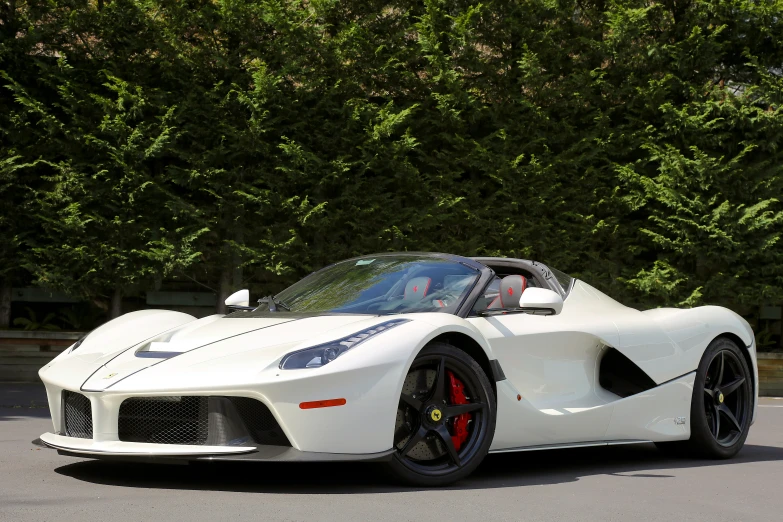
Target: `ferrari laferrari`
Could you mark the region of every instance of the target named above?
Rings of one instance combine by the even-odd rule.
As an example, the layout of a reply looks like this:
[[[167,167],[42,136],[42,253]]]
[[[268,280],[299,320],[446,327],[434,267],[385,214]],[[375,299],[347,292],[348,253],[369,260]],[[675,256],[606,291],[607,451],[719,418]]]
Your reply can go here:
[[[42,442],[66,455],[147,462],[218,461],[364,461],[381,463],[397,479],[417,486],[440,486],[462,479],[475,470],[487,454],[591,446],[654,443],[663,450],[710,458],[730,458],[742,448],[754,419],[759,389],[754,334],[745,319],[728,309],[711,305],[686,309],[660,308],[642,311],[621,304],[590,285],[536,261],[505,258],[472,258],[436,253],[384,253],[345,260],[316,271],[280,293],[251,302],[248,290],[239,290],[225,301],[230,313],[198,318],[178,311],[144,310],[126,314],[95,329],[41,369],[53,421],[53,430],[40,436]]]

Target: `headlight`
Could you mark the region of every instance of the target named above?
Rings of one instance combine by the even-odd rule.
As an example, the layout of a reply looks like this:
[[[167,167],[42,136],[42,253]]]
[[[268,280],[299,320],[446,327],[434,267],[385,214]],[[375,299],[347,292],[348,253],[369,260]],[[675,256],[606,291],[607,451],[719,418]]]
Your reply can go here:
[[[368,328],[346,337],[333,341],[287,354],[281,361],[279,368],[286,369],[317,368],[329,363],[350,349],[373,337],[394,327],[410,321],[409,319],[394,319]]]

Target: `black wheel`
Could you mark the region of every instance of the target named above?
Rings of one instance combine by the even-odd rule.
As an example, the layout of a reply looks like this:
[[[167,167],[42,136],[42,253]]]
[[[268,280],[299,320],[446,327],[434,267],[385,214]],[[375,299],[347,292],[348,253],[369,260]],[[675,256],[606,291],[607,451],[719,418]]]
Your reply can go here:
[[[681,442],[659,443],[659,447],[679,453],[697,453],[710,458],[730,458],[737,454],[746,440],[751,421],[753,404],[753,388],[749,367],[740,349],[732,340],[725,338],[715,339],[705,352],[698,368],[695,380],[691,408],[691,440]]]
[[[464,352],[444,343],[432,343],[423,349],[413,362],[404,382],[397,412],[394,437],[394,445],[397,450],[388,466],[394,476],[412,485],[425,486],[442,486],[463,478],[475,470],[487,453],[494,434],[496,413],[495,397],[489,380],[479,365]]]

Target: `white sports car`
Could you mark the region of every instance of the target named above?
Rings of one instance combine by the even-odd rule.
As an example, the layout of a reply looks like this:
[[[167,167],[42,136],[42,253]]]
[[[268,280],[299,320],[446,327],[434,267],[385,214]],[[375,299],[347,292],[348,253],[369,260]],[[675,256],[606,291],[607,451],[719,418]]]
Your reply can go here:
[[[226,300],[233,313],[197,318],[175,311],[147,310],[127,314],[94,330],[40,370],[53,418],[53,432],[41,435],[41,441],[67,455],[145,460],[382,461],[398,478],[416,485],[445,485],[471,473],[487,454],[569,447],[654,442],[662,448],[721,458],[733,457],[743,445],[756,410],[758,383],[753,331],[745,320],[728,309],[711,306],[688,309],[655,309],[642,312],[622,305],[585,283],[535,261],[499,258],[466,258],[448,254],[398,253],[360,257],[327,266],[252,308],[245,289]]]

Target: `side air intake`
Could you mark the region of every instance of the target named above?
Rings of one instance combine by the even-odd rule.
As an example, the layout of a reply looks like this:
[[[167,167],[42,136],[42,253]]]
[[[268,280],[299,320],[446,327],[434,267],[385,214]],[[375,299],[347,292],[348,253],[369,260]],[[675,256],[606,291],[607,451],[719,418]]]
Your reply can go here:
[[[627,357],[614,348],[608,348],[600,361],[599,376],[599,384],[605,389],[623,398],[637,394],[655,387],[656,383],[640,368]]]

